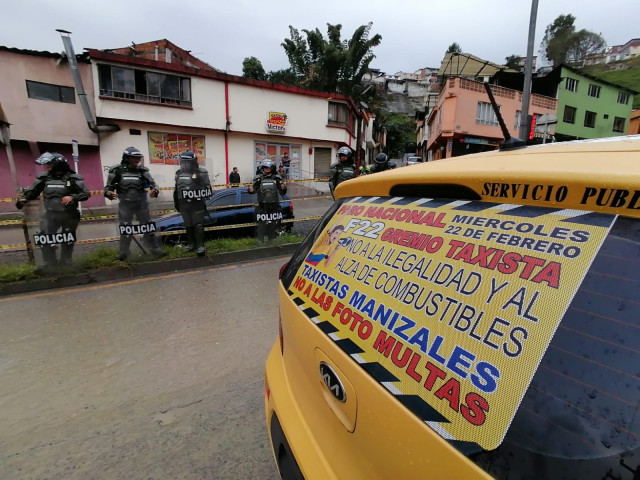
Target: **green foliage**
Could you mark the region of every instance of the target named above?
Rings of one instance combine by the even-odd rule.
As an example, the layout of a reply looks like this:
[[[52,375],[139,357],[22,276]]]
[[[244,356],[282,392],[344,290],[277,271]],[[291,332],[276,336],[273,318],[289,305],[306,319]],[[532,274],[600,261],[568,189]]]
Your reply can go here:
[[[311,30],[302,29],[302,35],[299,30],[290,26],[290,38],[285,39],[282,44],[290,64],[290,70],[297,80],[299,85],[305,88],[350,96],[357,102],[360,98],[363,91],[361,84],[363,75],[368,72],[370,63],[375,57],[372,52],[373,48],[381,43],[382,37],[378,34],[369,38],[372,22],[357,28],[349,40],[341,40],[342,26],[327,24],[327,37],[325,38],[318,28]]]
[[[570,14],[566,15],[559,15],[552,23],[547,26],[540,48],[540,52],[544,54],[555,66],[568,62],[575,62],[583,59],[585,56],[601,52],[606,48],[606,43],[603,37],[599,34],[583,29],[576,32],[574,24],[576,17]]]
[[[243,77],[258,80],[267,80],[267,75],[260,60],[253,56],[243,59]]]
[[[15,265],[0,265],[0,284],[35,279],[40,277],[34,272],[34,266],[29,264],[19,264]]]
[[[505,66],[514,70],[519,71],[521,70],[520,61],[521,56],[514,54],[511,55],[505,58]]]
[[[131,255],[126,262],[115,260],[119,249],[112,247],[99,247],[88,254],[80,257],[74,262],[74,266],[65,273],[74,274],[105,268],[126,268],[130,264],[138,264],[158,261],[154,258],[141,253]],[[207,254],[212,255],[220,253],[253,249],[258,247],[257,241],[254,237],[236,239],[232,238],[220,238],[206,242]],[[0,265],[0,284],[42,278],[35,271],[33,265],[25,263],[11,265]],[[191,257],[196,255],[192,252],[186,252],[183,246],[165,246],[164,251],[168,254],[159,261]],[[270,244],[275,246],[301,242],[304,238],[300,234],[292,233],[287,233],[273,240]]]
[[[275,84],[280,84],[290,86],[299,86],[298,80],[296,76],[291,69],[281,69],[283,70],[271,71],[267,74],[267,80]]]
[[[405,146],[410,143],[415,143],[416,138],[415,131],[415,121],[413,117],[398,113],[382,114],[382,122],[387,130],[387,145],[386,149],[388,154],[391,158],[397,158],[401,156],[405,153]]]
[[[456,42],[455,42],[448,46],[446,53],[445,51],[445,54],[452,53],[462,53],[462,50],[460,45]]]

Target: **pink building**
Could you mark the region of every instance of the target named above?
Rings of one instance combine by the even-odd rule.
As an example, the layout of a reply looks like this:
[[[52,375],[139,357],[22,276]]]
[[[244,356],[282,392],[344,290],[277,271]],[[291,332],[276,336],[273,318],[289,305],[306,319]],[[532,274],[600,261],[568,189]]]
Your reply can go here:
[[[426,121],[428,126],[427,147],[427,160],[435,160],[490,150],[497,149],[504,138],[483,83],[459,77],[451,77],[446,80],[440,93],[436,107],[432,109]],[[493,85],[491,90],[500,110],[503,119],[512,137],[518,138],[522,98],[522,92]],[[530,96],[529,115],[539,115],[556,112],[557,104],[556,99],[536,94]]]
[[[78,141],[78,172],[85,177],[85,182],[90,190],[101,191],[104,185],[98,145],[99,135],[90,130],[82,110],[79,106],[71,71],[65,57],[58,53],[43,52],[0,47],[0,63],[3,67],[0,77],[0,89],[3,93],[0,108],[3,113],[5,130],[10,134],[10,141],[5,144],[0,137],[0,179],[0,198],[16,198],[16,187],[29,187],[43,168],[34,163],[34,159],[46,151],[58,152],[64,155],[73,167],[72,140]],[[93,80],[90,62],[83,56],[78,56],[78,66],[88,97],[93,98]],[[90,206],[105,205],[103,195],[93,195],[84,205]],[[15,166],[18,185],[14,185],[9,162],[10,155]],[[0,211],[16,210],[12,202],[0,202]]]

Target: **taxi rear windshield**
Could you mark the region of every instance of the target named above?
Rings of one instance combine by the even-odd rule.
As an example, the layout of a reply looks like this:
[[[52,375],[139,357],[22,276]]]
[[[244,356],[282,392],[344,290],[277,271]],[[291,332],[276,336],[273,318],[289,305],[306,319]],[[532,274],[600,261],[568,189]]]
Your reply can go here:
[[[636,479],[640,474],[638,448],[640,441],[640,290],[640,221],[619,216],[593,262],[559,326],[511,424],[503,443],[497,450],[474,455],[476,462],[497,478],[508,478],[516,472],[527,472],[526,478],[538,470],[537,478],[567,478]]]
[[[610,225],[600,247],[585,271],[577,289],[569,295],[570,300],[559,313],[561,319],[531,380],[501,443],[496,449],[484,450],[472,441],[453,444],[489,473],[497,478],[578,478],[628,479],[639,478],[640,411],[640,295],[640,220],[611,216]],[[343,199],[331,208],[294,255],[282,277],[285,287],[289,288],[317,239],[339,210],[354,199]],[[459,202],[464,210],[480,212],[493,206],[487,202]],[[405,197],[399,203],[409,205],[425,199]],[[434,200],[435,204],[452,204],[450,199]],[[373,201],[382,204],[388,199],[376,197]],[[545,209],[548,215],[563,213]]]

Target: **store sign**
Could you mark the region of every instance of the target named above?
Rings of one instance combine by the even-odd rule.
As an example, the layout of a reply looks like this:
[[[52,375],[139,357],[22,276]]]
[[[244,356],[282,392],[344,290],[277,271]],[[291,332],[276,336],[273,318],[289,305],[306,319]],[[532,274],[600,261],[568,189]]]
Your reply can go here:
[[[465,137],[464,136],[463,143],[470,144],[476,144],[489,145],[489,143],[488,139],[483,138]]]
[[[287,116],[285,113],[277,112],[270,112],[266,124],[266,130],[271,133],[285,133],[286,131]]]

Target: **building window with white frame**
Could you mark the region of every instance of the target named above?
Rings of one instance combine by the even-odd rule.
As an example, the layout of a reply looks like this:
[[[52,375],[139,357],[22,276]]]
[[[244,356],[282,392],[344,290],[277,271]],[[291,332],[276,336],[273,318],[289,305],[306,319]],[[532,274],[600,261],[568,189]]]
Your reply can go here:
[[[618,94],[617,103],[625,105],[628,104],[629,98],[629,94],[625,92],[619,92]]]
[[[485,102],[478,102],[477,107],[476,123],[478,124],[492,126],[498,126],[499,123],[495,114],[492,107],[491,103]]]
[[[600,86],[592,84],[590,84],[588,88],[588,96],[598,98],[600,97]]]
[[[566,78],[565,85],[566,90],[573,92],[577,92],[579,80],[571,78]]]
[[[350,126],[350,113],[349,108],[346,104],[337,102],[333,102],[329,101],[328,106],[328,125],[335,126],[339,126],[349,128]]]
[[[520,128],[521,115],[521,111],[520,110],[516,110],[514,128],[517,130],[521,129]]]

